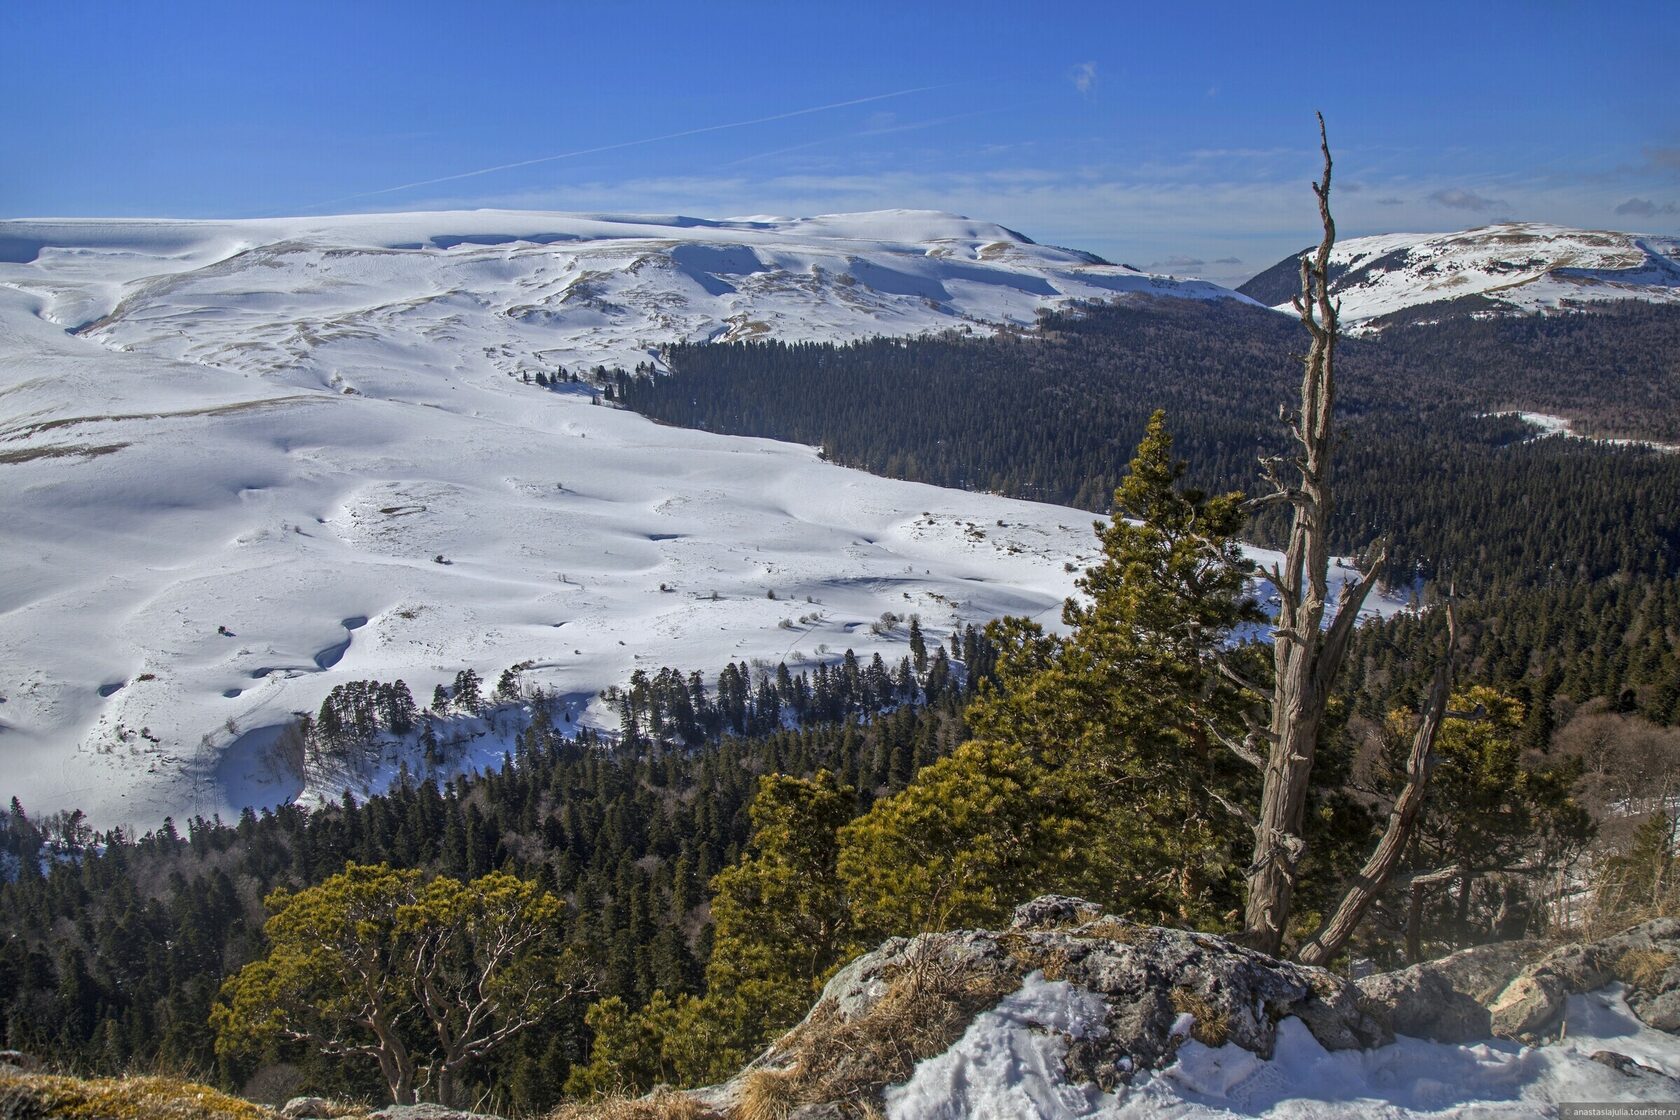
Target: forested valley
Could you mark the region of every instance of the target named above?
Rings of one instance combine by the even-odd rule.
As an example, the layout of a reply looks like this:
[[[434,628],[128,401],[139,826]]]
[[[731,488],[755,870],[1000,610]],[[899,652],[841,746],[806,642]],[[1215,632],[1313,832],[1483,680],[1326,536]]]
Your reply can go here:
[[[1450,584],[1475,628],[1477,679],[1582,704],[1599,696],[1664,726],[1679,721],[1680,455],[1642,447],[1537,435],[1514,411],[1562,412],[1585,430],[1661,441],[1680,432],[1680,309],[1642,306],[1553,316],[1450,317],[1340,341],[1338,472],[1332,546],[1352,556],[1381,536],[1388,546],[1387,582],[1424,602]],[[626,405],[663,422],[812,443],[839,463],[898,477],[1079,506],[1104,514],[1152,410],[1164,408],[1189,484],[1211,491],[1258,491],[1261,459],[1288,451],[1279,409],[1295,406],[1299,327],[1287,316],[1231,303],[1137,298],[1043,318],[1037,330],[999,337],[877,340],[848,345],[757,343],[669,348],[670,376],[621,373],[607,380]],[[1361,628],[1362,662],[1375,666],[1411,640],[1415,619]],[[1281,545],[1288,523],[1277,508],[1256,514],[1243,536],[1268,548]],[[1398,691],[1364,678],[1380,708],[1418,683],[1383,671]]]
[[[90,1073],[159,1068],[206,1078],[268,1101],[304,1088],[373,1101],[393,1090],[370,1061],[347,1061],[255,1020],[265,950],[307,906],[330,907],[370,883],[524,884],[576,989],[550,1013],[462,1068],[448,1095],[505,1115],[535,1116],[570,1097],[718,1080],[797,1019],[839,964],[888,935],[1004,921],[1013,905],[1046,890],[1081,894],[1133,919],[1225,933],[1238,928],[1248,844],[1238,805],[1255,801],[1259,776],[1209,744],[1202,727],[1241,727],[1248,701],[1209,669],[1229,651],[1234,681],[1264,676],[1266,651],[1226,640],[1260,618],[1235,541],[1281,545],[1289,529],[1281,512],[1250,516],[1229,492],[1260,489],[1259,461],[1290,450],[1277,413],[1296,399],[1298,327],[1283,317],[1232,304],[1134,301],[1046,318],[1035,333],[828,345],[674,346],[670,374],[599,373],[602,395],[668,423],[812,442],[837,461],[883,473],[1129,515],[1098,530],[1105,557],[1086,572],[1063,639],[1019,619],[932,640],[914,619],[880,619],[906,646],[898,663],[850,657],[797,677],[782,666],[731,664],[708,679],[687,666],[640,674],[606,694],[623,720],[615,738],[579,729],[513,667],[488,699],[470,673],[418,712],[405,685],[358,681],[296,730],[300,756],[341,755],[487,713],[519,724],[518,748],[494,772],[441,779],[438,742],[382,796],[166,826],[141,837],[91,832],[74,813],[35,819],[15,800],[1,824],[0,1042]],[[1355,631],[1319,736],[1291,943],[1331,912],[1406,780],[1404,755],[1443,649],[1457,672],[1434,784],[1403,863],[1416,879],[1385,894],[1338,963],[1395,964],[1559,926],[1606,928],[1677,908],[1670,797],[1680,764],[1680,454],[1536,435],[1512,409],[1563,411],[1590,429],[1649,438],[1669,437],[1680,389],[1669,367],[1680,315],[1647,309],[1545,319],[1402,326],[1345,346],[1333,545],[1350,553],[1385,538],[1390,585],[1426,608],[1452,593],[1458,625],[1436,609],[1367,621]]]

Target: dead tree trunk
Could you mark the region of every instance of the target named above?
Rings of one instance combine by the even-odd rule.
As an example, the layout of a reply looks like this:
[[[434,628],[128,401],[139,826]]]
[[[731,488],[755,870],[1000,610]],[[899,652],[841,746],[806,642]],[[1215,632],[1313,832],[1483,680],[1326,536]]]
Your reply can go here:
[[[1329,920],[1302,946],[1296,958],[1307,965],[1323,965],[1342,949],[1373,902],[1381,894],[1409,844],[1435,764],[1434,747],[1442,721],[1448,714],[1447,707],[1453,684],[1453,654],[1457,638],[1456,616],[1450,600],[1447,604],[1447,646],[1436,670],[1408,759],[1405,783],[1392,808],[1383,836]],[[1412,887],[1415,904],[1421,906],[1421,891],[1431,879],[1426,875],[1413,878]]]
[[[1291,424],[1298,454],[1262,464],[1275,490],[1259,500],[1289,502],[1294,515],[1284,560],[1269,572],[1281,602],[1274,638],[1274,669],[1270,724],[1263,737],[1268,746],[1253,860],[1247,872],[1246,939],[1257,949],[1275,954],[1282,946],[1304,843],[1301,834],[1319,728],[1359,610],[1381,570],[1384,556],[1380,548],[1366,561],[1361,578],[1346,588],[1327,628],[1323,625],[1328,606],[1329,524],[1332,511],[1334,364],[1339,312],[1329,293],[1328,266],[1336,232],[1329,205],[1332,162],[1320,113],[1323,179],[1314,185],[1324,234],[1316,252],[1301,260],[1301,292],[1293,303],[1311,341],[1304,363],[1300,411]]]

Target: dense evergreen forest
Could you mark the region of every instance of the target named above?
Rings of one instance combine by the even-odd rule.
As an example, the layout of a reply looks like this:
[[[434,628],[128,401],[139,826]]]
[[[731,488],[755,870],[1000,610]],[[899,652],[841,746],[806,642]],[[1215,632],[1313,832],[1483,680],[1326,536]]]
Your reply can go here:
[[[723,739],[703,751],[610,749],[587,731],[566,740],[550,731],[530,735],[503,771],[446,782],[403,780],[384,796],[312,811],[287,806],[226,823],[194,819],[182,835],[172,824],[141,839],[91,835],[63,817],[34,822],[16,802],[0,826],[0,840],[20,876],[0,889],[8,936],[0,947],[0,1001],[6,1011],[0,1043],[88,1071],[164,1068],[210,1073],[227,1085],[243,1086],[256,1066],[217,1066],[207,1014],[223,978],[262,953],[262,898],[273,889],[319,883],[350,860],[408,866],[464,878],[504,869],[569,899],[564,942],[584,954],[600,993],[639,1007],[656,988],[672,995],[695,991],[707,956],[707,881],[737,859],[749,834],[745,809],[761,774],[836,771],[858,792],[858,812],[962,741],[961,692],[937,704],[903,706],[873,720]],[[581,1001],[541,1031],[530,1031],[476,1073],[482,1084],[501,1087],[498,1112],[531,1112],[553,1104],[569,1069],[588,1048]],[[288,1054],[312,1085],[377,1100],[384,1088],[365,1068],[297,1052]],[[44,849],[52,862],[45,876],[33,871]]]
[[[1340,342],[1338,486],[1332,534],[1335,546],[1352,554],[1380,536],[1389,542],[1388,584],[1429,599],[1438,585],[1454,587],[1475,633],[1479,673],[1532,695],[1606,696],[1668,724],[1679,692],[1680,454],[1572,439],[1542,437],[1507,410],[1555,411],[1575,418],[1588,430],[1662,439],[1680,434],[1680,310],[1632,304],[1593,313],[1396,324],[1377,336]],[[1190,482],[1211,491],[1260,489],[1260,459],[1287,451],[1279,411],[1297,404],[1299,326],[1286,316],[1231,303],[1139,298],[1045,317],[1037,330],[995,338],[878,339],[846,345],[765,342],[669,348],[670,376],[618,374],[611,387],[624,404],[663,422],[813,443],[839,463],[893,476],[1105,511],[1151,410],[1164,407]],[[1381,668],[1417,623],[1405,619],[1361,634],[1373,707],[1393,701],[1419,680]],[[1244,535],[1258,543],[1278,546],[1286,523],[1276,510],[1258,515]]]
[[[843,346],[769,342],[671,347],[669,376],[621,375],[614,394],[628,406],[667,423],[817,444],[836,462],[892,476],[1104,511],[1151,411],[1164,407],[1192,483],[1214,491],[1257,489],[1260,457],[1286,452],[1278,410],[1296,405],[1298,326],[1283,315],[1228,303],[1141,298],[1045,318],[1038,331],[997,338],[878,339]],[[1454,321],[1341,342],[1339,490],[1333,536],[1344,551],[1359,549],[1379,532],[1390,537],[1391,579],[1446,576],[1468,592],[1548,581],[1672,574],[1680,557],[1680,458],[1642,449],[1533,437],[1536,430],[1513,417],[1481,415],[1517,409],[1565,412],[1590,428],[1661,439],[1680,430],[1680,310],[1641,307],[1576,316]],[[1263,517],[1249,534],[1260,543],[1277,544],[1281,522]]]
[[[813,701],[809,725],[736,735],[731,723],[751,724],[777,689],[774,675],[755,700],[728,689],[738,667],[728,666],[698,715],[718,732],[698,750],[682,742],[680,712],[693,696],[683,687],[681,700],[655,682],[690,679],[665,669],[618,693],[627,733],[612,743],[585,731],[562,735],[542,696],[527,704],[529,723],[501,771],[443,781],[404,775],[387,794],[310,811],[291,805],[244,815],[234,824],[198,819],[139,837],[91,833],[74,813],[34,821],[15,800],[0,822],[0,908],[7,936],[0,943],[0,1048],[16,1048],[83,1071],[164,1068],[283,1098],[294,1083],[377,1100],[384,1090],[370,1067],[328,1060],[301,1048],[272,1053],[268,1062],[231,1063],[215,1056],[208,1014],[223,978],[263,953],[263,899],[271,890],[316,884],[352,862],[389,864],[467,879],[504,869],[568,900],[561,938],[593,976],[597,996],[640,1007],[656,988],[673,997],[697,990],[710,949],[709,882],[740,857],[750,829],[746,811],[761,775],[833,772],[854,792],[853,814],[908,783],[920,768],[950,752],[966,735],[962,709],[979,677],[936,645],[918,686],[938,669],[931,701],[895,706],[863,721],[836,698],[833,719]],[[551,1106],[590,1041],[580,1001],[476,1068],[473,1096],[493,1088],[496,1112],[528,1114]],[[818,680],[825,696],[862,698],[877,674],[851,657]],[[986,638],[972,628],[954,646],[983,664],[993,656]],[[799,676],[782,687],[799,692]]]
[[[1042,837],[1021,867],[994,865],[1017,815],[1034,830],[1075,821],[1078,797],[1020,751],[1039,720],[1056,724],[1055,742],[1102,738],[1114,712],[1028,704],[1069,683],[1044,667],[1044,637],[1022,623],[931,641],[914,620],[882,616],[880,627],[905,630],[908,654],[896,664],[851,655],[807,673],[731,664],[709,679],[673,668],[641,673],[606,694],[622,720],[614,740],[579,730],[512,666],[487,697],[469,669],[420,710],[403,682],[341,685],[290,741],[299,762],[366,751],[388,736],[413,737],[425,766],[379,797],[166,826],[144,837],[92,833],[75,813],[34,819],[15,801],[0,822],[0,1042],[87,1071],[157,1068],[191,1072],[272,1100],[301,1087],[378,1100],[383,1087],[372,1069],[282,1043],[258,1055],[217,1056],[209,1014],[223,979],[264,954],[264,896],[320,883],[355,861],[468,879],[506,870],[564,901],[560,939],[595,989],[470,1068],[467,1095],[498,1114],[536,1115],[572,1086],[646,1088],[667,1075],[648,1055],[728,1005],[703,1003],[711,978],[744,968],[713,951],[722,914],[767,872],[749,808],[771,775],[791,775],[784,808],[819,818],[826,845],[851,828],[851,882],[864,882],[956,811],[995,825],[956,847],[1007,885],[1021,869],[1066,867],[1066,834]],[[1462,606],[1459,681],[1505,722],[1456,732],[1421,847],[1475,869],[1429,904],[1427,933],[1434,950],[1524,931],[1562,891],[1511,885],[1513,873],[1554,884],[1592,830],[1574,798],[1595,811],[1668,787],[1680,755],[1680,455],[1548,437],[1498,410],[1564,411],[1603,431],[1669,438],[1680,414],[1680,314],[1634,307],[1590,316],[1393,326],[1378,339],[1346,341],[1336,542],[1350,552],[1379,534],[1389,539],[1392,583],[1426,600],[1451,583]],[[1040,331],[987,339],[876,340],[848,346],[761,344],[672,348],[670,377],[596,373],[607,396],[667,422],[818,443],[837,461],[889,474],[1106,510],[1153,408],[1166,408],[1187,481],[1208,492],[1256,488],[1259,458],[1286,450],[1278,413],[1296,391],[1298,327],[1286,318],[1230,304],[1140,300],[1046,318]],[[1444,619],[1433,612],[1369,624],[1357,631],[1324,737],[1335,744],[1313,797],[1313,907],[1356,865],[1395,781],[1393,744],[1430,674]],[[1246,797],[1250,775],[1139,756],[1126,780],[1154,790],[1148,805],[1111,798],[1106,810],[1138,832],[1112,855],[1124,867],[1162,872],[1129,896],[1163,900],[1143,917],[1222,929],[1240,853],[1201,795],[1211,782]],[[449,761],[447,728],[503,714],[524,728],[500,771],[441,781],[430,769]],[[1379,908],[1361,952],[1397,954],[1423,935],[1396,908]],[[1205,882],[1198,906],[1173,916],[1161,888],[1190,852]],[[904,928],[900,915],[855,908],[858,934]],[[1275,544],[1283,523],[1261,516],[1244,533]],[[802,1009],[819,970],[776,998]],[[1141,686],[1137,727],[1161,725]],[[982,915],[1009,901],[998,894],[968,901]]]

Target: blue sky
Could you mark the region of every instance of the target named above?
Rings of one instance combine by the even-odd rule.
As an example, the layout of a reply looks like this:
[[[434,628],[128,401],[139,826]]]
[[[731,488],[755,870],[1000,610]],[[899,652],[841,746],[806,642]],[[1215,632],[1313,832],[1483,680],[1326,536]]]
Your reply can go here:
[[[20,2],[0,4],[0,102],[7,114],[0,154],[0,216],[88,215],[222,217],[481,206],[733,216],[907,207],[946,209],[1001,222],[1042,241],[1085,248],[1140,266],[1239,281],[1314,239],[1315,108],[1325,111],[1338,161],[1337,215],[1343,234],[1454,229],[1510,218],[1664,233],[1680,232],[1680,3],[1229,4],[1027,3],[362,3]]]

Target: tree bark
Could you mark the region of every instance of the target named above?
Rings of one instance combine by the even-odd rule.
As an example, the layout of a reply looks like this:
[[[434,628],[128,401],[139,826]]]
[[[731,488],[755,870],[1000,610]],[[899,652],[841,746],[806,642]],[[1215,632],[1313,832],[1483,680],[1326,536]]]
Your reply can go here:
[[[1328,606],[1329,522],[1332,511],[1334,363],[1339,311],[1329,294],[1328,267],[1336,230],[1329,206],[1332,161],[1320,113],[1323,179],[1312,187],[1318,199],[1323,235],[1316,252],[1301,259],[1301,293],[1293,303],[1312,340],[1303,367],[1300,412],[1291,428],[1299,452],[1287,463],[1298,479],[1291,484],[1278,474],[1279,460],[1263,464],[1276,491],[1261,500],[1289,501],[1294,515],[1283,563],[1270,571],[1281,604],[1274,636],[1274,676],[1266,760],[1253,860],[1247,872],[1248,893],[1244,937],[1253,947],[1275,955],[1282,946],[1295,888],[1296,868],[1305,848],[1301,833],[1320,724],[1357,615],[1383,564],[1380,551],[1366,563],[1363,576],[1346,590],[1327,630],[1323,625]]]
[[[1442,721],[1446,715],[1453,682],[1453,656],[1457,640],[1456,615],[1450,600],[1446,606],[1448,628],[1447,647],[1438,664],[1408,758],[1406,782],[1391,811],[1385,832],[1330,919],[1303,945],[1296,958],[1306,965],[1323,965],[1342,949],[1375,899],[1380,895],[1409,843],[1426,794],[1435,763],[1434,747]],[[1421,882],[1413,881],[1414,900],[1420,899]]]

